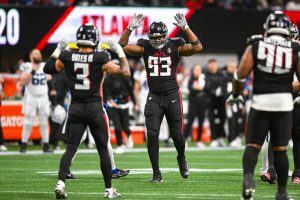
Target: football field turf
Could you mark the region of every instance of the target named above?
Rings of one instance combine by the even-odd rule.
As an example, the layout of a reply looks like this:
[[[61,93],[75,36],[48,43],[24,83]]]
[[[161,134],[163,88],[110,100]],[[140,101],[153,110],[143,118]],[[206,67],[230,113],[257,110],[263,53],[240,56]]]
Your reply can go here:
[[[162,171],[163,183],[159,184],[152,184],[148,182],[152,175],[150,162],[145,148],[137,148],[132,152],[114,156],[118,167],[132,170],[127,177],[117,179],[113,179],[113,185],[122,195],[122,199],[204,199],[227,200],[240,199],[242,179],[242,150],[227,150],[229,149],[200,151],[193,148],[188,149],[186,155],[190,170],[190,174],[188,179],[183,179],[179,173],[174,149],[161,148],[160,157],[160,166]],[[26,155],[21,155],[16,152],[11,155],[6,155],[0,154],[0,200],[30,199],[34,200],[51,199],[55,199],[54,190],[57,179],[57,172],[60,158],[63,151],[53,154],[42,154],[40,150],[30,151]],[[99,159],[95,150],[81,150],[77,156],[72,166],[73,173],[79,178],[75,180],[67,180],[66,190],[68,194],[68,199],[76,199],[80,200],[89,199],[103,199],[104,186],[102,177],[99,168]],[[256,188],[255,199],[261,200],[266,199],[273,199],[277,185],[270,185],[259,180],[259,169],[261,165],[261,160],[259,159],[255,174]],[[289,177],[288,188],[290,196],[296,199],[300,199],[300,185],[296,185],[292,184]],[[293,168],[291,151],[289,152],[290,168]]]

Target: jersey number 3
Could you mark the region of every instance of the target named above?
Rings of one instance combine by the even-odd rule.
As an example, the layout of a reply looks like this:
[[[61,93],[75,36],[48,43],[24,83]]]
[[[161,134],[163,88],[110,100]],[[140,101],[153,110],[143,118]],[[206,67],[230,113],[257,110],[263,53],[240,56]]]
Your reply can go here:
[[[78,69],[82,69],[82,73],[78,74],[76,74],[76,78],[82,81],[82,84],[80,84],[76,83],[75,85],[75,89],[80,90],[89,90],[90,88],[90,81],[88,77],[89,75],[89,64],[85,63],[74,63],[74,69],[75,73]]]
[[[148,68],[154,70],[149,73],[150,76],[171,76],[171,67],[170,69],[171,62],[171,58],[169,57],[157,57],[149,56],[148,61]]]

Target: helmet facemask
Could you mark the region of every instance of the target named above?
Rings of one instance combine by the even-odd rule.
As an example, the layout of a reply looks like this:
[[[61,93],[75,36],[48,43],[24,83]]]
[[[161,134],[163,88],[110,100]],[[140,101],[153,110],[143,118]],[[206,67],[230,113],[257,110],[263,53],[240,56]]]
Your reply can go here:
[[[152,47],[159,50],[160,49],[162,49],[167,43],[167,39],[166,35],[152,36],[152,35],[147,37],[149,37],[149,42]],[[159,38],[161,39],[156,39]]]
[[[150,45],[155,49],[161,50],[167,43],[167,37],[168,29],[166,25],[162,22],[154,22],[150,25],[148,34],[149,40]]]

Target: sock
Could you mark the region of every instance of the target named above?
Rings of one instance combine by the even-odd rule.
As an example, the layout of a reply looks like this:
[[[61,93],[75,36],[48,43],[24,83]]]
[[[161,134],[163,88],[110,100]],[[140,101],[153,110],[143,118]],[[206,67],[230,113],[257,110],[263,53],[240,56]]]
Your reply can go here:
[[[244,174],[251,173],[249,174],[254,174],[254,170],[257,162],[259,150],[253,147],[249,146],[247,146],[244,152],[243,161],[243,166]]]
[[[22,139],[22,143],[27,143],[32,129],[32,125],[26,124],[24,124],[22,132],[22,137],[21,141]]]
[[[112,170],[116,169],[116,164],[115,163],[113,151],[112,146],[110,141],[109,140],[107,146],[109,155],[111,162]]]
[[[268,146],[269,148],[268,142],[265,141],[262,147],[262,171],[267,171],[269,166],[268,151]]]
[[[65,188],[65,184],[62,180],[58,180],[57,185],[59,185],[63,187],[64,188]]]
[[[285,189],[287,185],[288,175],[289,165],[288,161],[287,152],[285,151],[274,151],[274,159],[275,167],[277,175],[278,187],[278,192],[280,192],[279,189],[284,192],[287,190]]]
[[[78,145],[71,144],[67,144],[67,146],[66,150],[61,159],[60,163],[60,167],[58,175],[58,179],[64,182],[65,182],[66,176],[70,169],[71,162],[77,151],[78,147]]]
[[[40,116],[39,115],[40,127],[40,131],[43,143],[49,143],[49,128],[48,117],[44,115]]]
[[[147,130],[147,145],[148,153],[151,163],[153,171],[155,171],[159,170],[159,140],[158,142],[159,132],[157,131]]]

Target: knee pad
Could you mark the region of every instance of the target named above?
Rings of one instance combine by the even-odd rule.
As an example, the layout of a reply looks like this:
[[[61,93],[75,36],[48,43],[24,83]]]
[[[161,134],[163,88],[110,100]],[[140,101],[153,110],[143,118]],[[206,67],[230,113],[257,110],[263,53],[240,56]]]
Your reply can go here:
[[[23,121],[24,124],[33,126],[33,125],[35,121],[35,116],[33,115],[25,115],[24,118],[24,123]]]
[[[39,115],[39,124],[42,125],[48,125],[49,120],[48,122],[48,116],[46,115]]]

